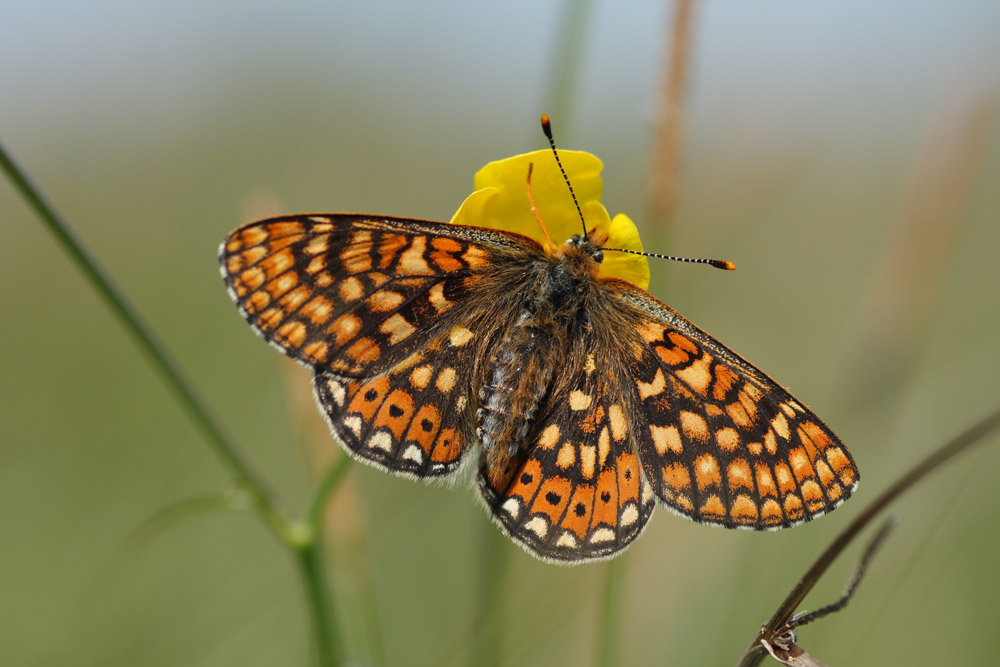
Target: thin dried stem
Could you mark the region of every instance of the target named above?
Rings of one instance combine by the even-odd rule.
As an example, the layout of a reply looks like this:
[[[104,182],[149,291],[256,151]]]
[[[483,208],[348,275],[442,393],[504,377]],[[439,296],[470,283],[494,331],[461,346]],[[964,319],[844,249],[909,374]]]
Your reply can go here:
[[[650,221],[665,229],[669,224],[678,198],[680,165],[682,148],[684,105],[689,70],[694,18],[694,0],[677,0],[670,22],[671,41],[665,52],[666,61],[658,100],[654,134],[648,209]]]
[[[933,452],[907,472],[866,507],[832,542],[795,586],[772,617],[752,641],[738,663],[738,667],[751,667],[759,664],[767,654],[760,640],[770,641],[791,619],[795,611],[833,562],[860,533],[890,504],[921,481],[929,474],[992,432],[1000,428],[1000,406],[996,410]]]
[[[865,312],[860,319],[863,327],[858,336],[860,347],[853,365],[848,365],[842,382],[851,386],[850,394],[856,406],[883,409],[885,399],[899,394],[888,389],[903,382],[912,359],[919,351],[939,298],[948,268],[963,230],[971,197],[986,154],[995,111],[993,106],[969,93],[945,97],[924,138],[903,193],[896,218],[889,227],[875,274],[865,290],[868,296]],[[872,379],[859,387],[855,380],[859,372]]]
[[[797,644],[798,640],[795,628],[805,625],[844,608],[855,592],[872,558],[882,544],[894,525],[894,520],[890,519],[883,526],[869,544],[854,575],[838,601],[815,611],[803,614],[797,614],[784,626],[775,633],[770,640],[762,639],[761,643],[770,655],[783,664],[795,667],[826,667],[826,665],[810,655]]]
[[[841,610],[846,606],[857,589],[863,577],[872,558],[879,549],[896,523],[891,519],[884,523],[882,527],[869,544],[851,580],[846,587],[839,600],[814,611],[803,614],[796,614],[787,625],[790,629],[806,625],[830,614]]]

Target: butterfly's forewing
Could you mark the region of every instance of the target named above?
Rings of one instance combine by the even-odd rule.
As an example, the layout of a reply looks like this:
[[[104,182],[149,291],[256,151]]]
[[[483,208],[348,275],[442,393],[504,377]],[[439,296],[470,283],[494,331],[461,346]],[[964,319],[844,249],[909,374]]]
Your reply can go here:
[[[851,495],[860,475],[847,449],[822,421],[766,375],[651,295],[625,283],[619,283],[622,309],[643,341],[627,361],[633,380],[634,422],[640,460],[655,493],[672,509],[699,522],[734,527],[769,529],[791,526],[831,511]]]
[[[559,561],[578,562],[610,556],[627,547],[642,531],[654,508],[654,497],[632,445],[633,422],[627,415],[615,369],[595,359],[600,351],[585,353],[581,348],[577,363],[570,361],[559,372],[572,375],[571,379],[557,377],[552,384],[557,388],[532,430],[534,437],[518,453],[505,471],[492,471],[483,466],[479,475],[479,489],[489,510],[510,537],[540,557]]]
[[[396,365],[463,317],[463,307],[485,273],[509,260],[509,253],[541,248],[528,238],[475,228],[396,218],[338,214],[280,217],[253,223],[234,231],[220,248],[221,271],[231,294],[245,318],[262,337],[299,362],[345,377],[368,378]]]
[[[222,273],[233,299],[256,332],[287,355],[315,370],[315,393],[333,431],[352,453],[384,469],[418,477],[441,475],[454,470],[471,441],[472,378],[480,355],[471,350],[488,338],[474,335],[473,328],[503,329],[505,313],[494,309],[485,316],[469,297],[483,296],[480,282],[504,266],[543,254],[540,245],[524,237],[475,228],[396,218],[341,214],[280,217],[253,223],[234,231],[219,250]]]

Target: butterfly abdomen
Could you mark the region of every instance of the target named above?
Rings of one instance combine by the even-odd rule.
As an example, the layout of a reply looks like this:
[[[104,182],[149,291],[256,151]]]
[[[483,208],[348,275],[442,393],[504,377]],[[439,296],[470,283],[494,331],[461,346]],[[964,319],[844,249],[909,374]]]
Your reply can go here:
[[[535,416],[546,394],[554,372],[553,356],[547,353],[552,343],[547,332],[541,329],[528,311],[522,311],[516,325],[502,340],[489,359],[487,380],[479,391],[480,407],[477,413],[477,433],[491,468],[499,469],[513,456],[526,439]]]

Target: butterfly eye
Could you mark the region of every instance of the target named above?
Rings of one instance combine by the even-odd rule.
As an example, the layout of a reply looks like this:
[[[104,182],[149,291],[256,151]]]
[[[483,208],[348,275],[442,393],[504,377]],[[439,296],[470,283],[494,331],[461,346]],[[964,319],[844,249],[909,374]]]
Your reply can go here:
[[[596,249],[591,256],[594,261],[599,264],[603,262],[604,254],[602,249]]]

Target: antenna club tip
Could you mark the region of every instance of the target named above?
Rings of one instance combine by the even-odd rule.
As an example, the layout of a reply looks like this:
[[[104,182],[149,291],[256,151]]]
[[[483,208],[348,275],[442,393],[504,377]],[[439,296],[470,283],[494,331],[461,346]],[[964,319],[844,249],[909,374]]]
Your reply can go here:
[[[546,114],[542,113],[541,116],[541,123],[543,131],[547,137],[552,138],[551,124],[550,117]]]
[[[716,267],[728,271],[735,271],[736,267],[735,263],[727,260],[714,260],[710,263]]]

